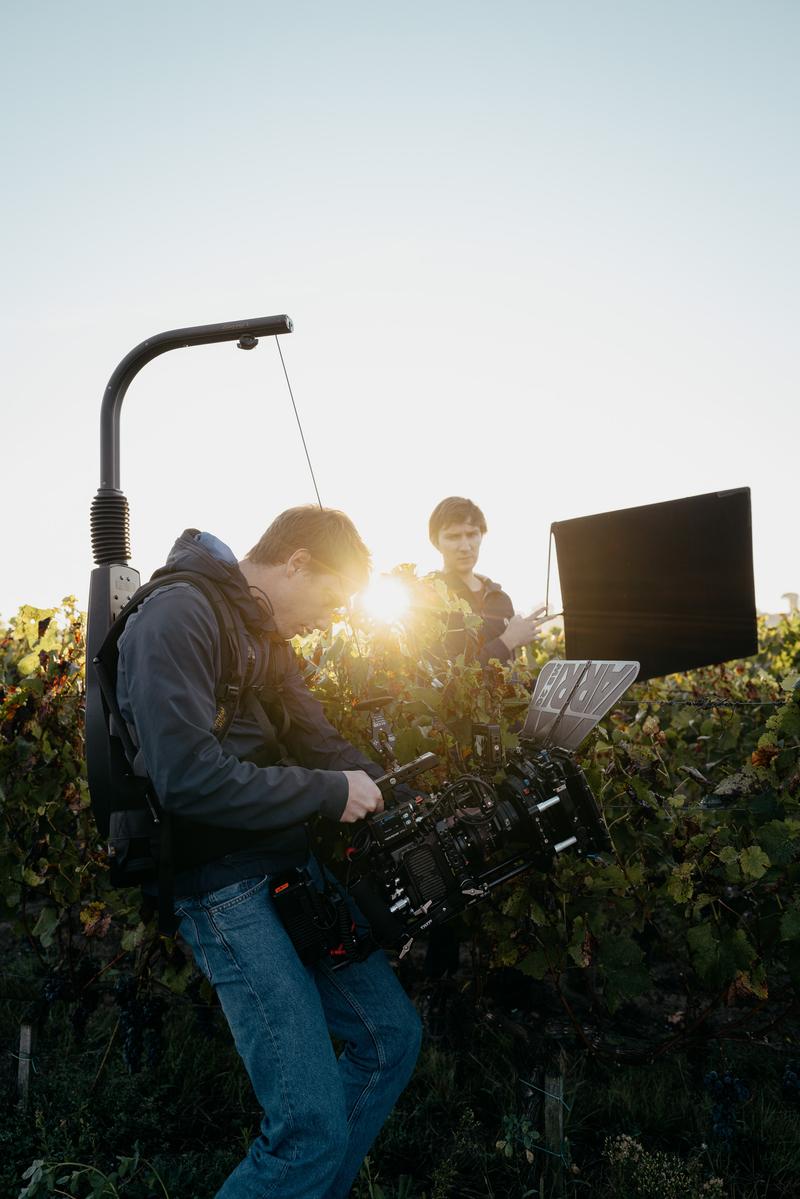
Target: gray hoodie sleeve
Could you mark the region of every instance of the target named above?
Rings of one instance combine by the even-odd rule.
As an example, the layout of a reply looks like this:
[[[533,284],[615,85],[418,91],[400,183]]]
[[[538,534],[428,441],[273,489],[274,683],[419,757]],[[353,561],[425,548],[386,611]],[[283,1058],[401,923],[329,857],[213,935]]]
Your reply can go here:
[[[338,819],[347,803],[348,784],[340,770],[272,766],[260,767],[230,755],[210,732],[216,712],[215,687],[220,668],[219,636],[216,619],[205,597],[190,586],[177,586],[153,595],[131,619],[120,641],[117,690],[121,712],[134,730],[145,768],[163,808],[206,824],[266,832],[302,823],[321,810],[330,819]]]
[[[294,653],[290,650],[288,668],[282,682],[282,693],[291,722],[283,741],[292,756],[313,766],[342,770],[361,770],[376,779],[385,773],[385,768],[366,756],[339,734],[326,717],[321,703],[310,691],[302,676]]]

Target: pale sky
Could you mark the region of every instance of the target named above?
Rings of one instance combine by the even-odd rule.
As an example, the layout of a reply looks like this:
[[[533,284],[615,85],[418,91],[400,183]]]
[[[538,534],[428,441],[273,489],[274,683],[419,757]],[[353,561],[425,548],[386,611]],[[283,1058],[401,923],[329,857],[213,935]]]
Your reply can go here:
[[[520,611],[544,596],[549,524],[570,517],[742,486],[752,488],[756,598],[761,609],[780,611],[783,592],[800,590],[797,536],[798,372],[800,5],[793,0],[537,0],[525,2],[259,3],[241,8],[191,0],[32,2],[3,6],[0,27],[3,186],[0,192],[3,552],[0,611],[7,618],[22,603],[50,606],[72,592],[85,604],[92,562],[87,514],[99,481],[99,411],[107,377],[131,347],[157,331],[288,312],[296,329],[281,342],[323,501],[351,514],[382,570],[407,560],[428,571],[439,563],[426,537],[428,513],[448,493],[471,496],[490,523],[478,568],[503,583]],[[122,487],[131,505],[133,564],[147,578],[185,526],[206,527],[243,555],[280,509],[315,499],[275,346],[266,341],[252,354],[229,345],[171,352],[143,369],[122,407]]]

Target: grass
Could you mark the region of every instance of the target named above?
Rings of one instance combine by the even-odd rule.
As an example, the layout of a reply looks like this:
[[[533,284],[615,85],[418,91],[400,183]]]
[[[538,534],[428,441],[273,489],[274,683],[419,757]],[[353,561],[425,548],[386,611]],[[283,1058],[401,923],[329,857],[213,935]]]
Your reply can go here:
[[[174,998],[165,1021],[165,1047],[159,1065],[128,1075],[114,1033],[117,1011],[109,999],[90,1018],[83,1041],[74,1038],[65,1004],[56,1002],[37,1042],[31,1108],[23,1114],[16,1106],[15,1086],[19,1024],[42,985],[35,964],[24,949],[15,948],[9,957],[0,995],[0,1023],[5,1051],[0,1112],[0,1196],[16,1199],[23,1186],[23,1174],[36,1160],[81,1162],[112,1176],[122,1159],[142,1158],[114,1183],[120,1199],[209,1199],[244,1153],[258,1126],[260,1113],[220,1013],[214,1014],[215,1038],[202,1040],[189,1002]],[[646,1182],[616,1171],[603,1151],[608,1137],[635,1137],[648,1155],[665,1155],[676,1178],[686,1163],[695,1162],[701,1178],[720,1176],[729,1199],[789,1199],[800,1193],[800,1108],[782,1096],[781,1081],[785,1060],[800,1058],[792,1042],[782,1047],[709,1043],[704,1055],[675,1055],[644,1067],[606,1065],[568,1048],[565,1082],[566,1196],[623,1199],[647,1196]],[[540,1195],[541,1164],[563,1170],[542,1153],[542,1057],[548,1042],[533,1035],[527,1047],[480,1014],[456,987],[444,1021],[445,1035],[426,1041],[415,1076],[386,1125],[353,1189],[353,1199],[514,1199]],[[747,1080],[753,1094],[738,1112],[737,1135],[729,1152],[711,1136],[711,1100],[702,1088],[702,1074],[709,1069],[728,1070]],[[74,1180],[76,1199],[90,1196],[90,1174]],[[51,1198],[47,1188],[34,1194]]]

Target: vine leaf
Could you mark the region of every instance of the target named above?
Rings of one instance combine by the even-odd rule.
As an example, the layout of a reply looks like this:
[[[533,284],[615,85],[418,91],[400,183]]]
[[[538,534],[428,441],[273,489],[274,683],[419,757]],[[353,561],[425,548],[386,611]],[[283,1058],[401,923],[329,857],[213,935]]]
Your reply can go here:
[[[761,847],[757,845],[752,845],[740,851],[739,862],[743,875],[748,878],[759,879],[764,875],[771,864],[770,859]]]

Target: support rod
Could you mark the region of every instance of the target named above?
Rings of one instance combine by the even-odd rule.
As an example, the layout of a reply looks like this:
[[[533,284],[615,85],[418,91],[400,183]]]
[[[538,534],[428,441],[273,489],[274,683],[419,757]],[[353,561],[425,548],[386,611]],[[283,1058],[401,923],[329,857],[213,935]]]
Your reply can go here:
[[[170,330],[154,335],[133,348],[117,366],[107,384],[101,407],[101,489],[120,490],[119,451],[119,421],[122,402],[130,384],[136,375],[149,361],[166,352],[178,348],[264,336],[271,336],[290,333],[293,327],[289,316],[280,315]]]
[[[93,502],[91,513],[92,546],[96,565],[127,564],[130,557],[128,503],[120,488],[120,415],[122,403],[131,382],[142,368],[155,357],[173,349],[227,341],[237,341],[242,349],[253,349],[259,337],[291,333],[293,326],[289,316],[279,315],[170,330],[154,335],[133,348],[117,366],[107,384],[101,407],[100,432],[100,486]]]

